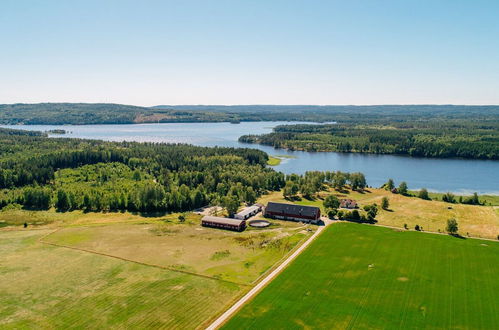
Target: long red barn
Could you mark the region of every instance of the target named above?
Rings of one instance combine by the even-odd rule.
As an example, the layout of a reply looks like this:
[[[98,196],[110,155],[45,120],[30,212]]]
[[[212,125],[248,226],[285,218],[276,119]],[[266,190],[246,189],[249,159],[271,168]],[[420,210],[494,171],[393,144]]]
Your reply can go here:
[[[267,206],[264,211],[264,216],[271,218],[281,219],[284,220],[301,221],[305,222],[316,223],[319,221],[321,213],[320,208],[312,206],[306,206],[294,204],[278,203],[273,202],[269,202]]]

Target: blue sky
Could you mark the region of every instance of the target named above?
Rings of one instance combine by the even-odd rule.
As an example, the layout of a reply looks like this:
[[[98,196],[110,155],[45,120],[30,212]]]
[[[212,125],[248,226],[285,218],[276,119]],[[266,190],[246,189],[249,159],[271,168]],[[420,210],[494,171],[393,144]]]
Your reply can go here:
[[[0,0],[0,103],[33,102],[110,102],[141,105],[175,104],[499,104],[499,1],[422,0],[374,1],[209,1],[49,1]]]

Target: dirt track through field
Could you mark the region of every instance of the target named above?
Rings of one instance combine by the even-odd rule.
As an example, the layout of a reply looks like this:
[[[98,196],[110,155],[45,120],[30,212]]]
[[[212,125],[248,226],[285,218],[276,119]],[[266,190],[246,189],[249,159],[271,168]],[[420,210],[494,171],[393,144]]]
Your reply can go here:
[[[325,225],[318,228],[316,232],[293,253],[285,260],[273,271],[263,279],[245,295],[240,299],[218,318],[210,325],[205,329],[209,330],[213,330],[217,329],[227,321],[230,317],[250,300],[266,286],[280,273],[299,255],[303,252],[320,233],[332,222],[329,220],[324,219]]]

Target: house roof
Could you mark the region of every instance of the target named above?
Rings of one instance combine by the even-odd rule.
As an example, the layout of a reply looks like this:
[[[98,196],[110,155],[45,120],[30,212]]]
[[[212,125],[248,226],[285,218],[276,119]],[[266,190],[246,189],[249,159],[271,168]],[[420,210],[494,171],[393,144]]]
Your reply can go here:
[[[320,208],[311,206],[306,206],[294,204],[279,203],[273,202],[269,202],[266,208],[266,212],[283,213],[291,215],[304,216],[315,217]]]
[[[245,216],[255,211],[258,211],[260,208],[260,206],[254,205],[251,206],[246,208],[238,213],[236,214],[240,216]]]
[[[355,200],[349,199],[341,199],[340,202],[340,206],[343,205],[348,205],[352,206],[353,205],[357,205],[357,202]]]
[[[228,225],[239,226],[246,221],[244,220],[240,220],[231,218],[227,218],[211,216],[204,216],[201,221],[205,221],[215,223],[224,224]]]

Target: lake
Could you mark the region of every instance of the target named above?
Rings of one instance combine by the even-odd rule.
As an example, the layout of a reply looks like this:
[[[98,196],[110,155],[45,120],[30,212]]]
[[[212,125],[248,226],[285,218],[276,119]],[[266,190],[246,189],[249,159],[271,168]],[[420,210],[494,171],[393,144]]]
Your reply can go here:
[[[221,123],[172,123],[121,125],[70,125],[66,126],[52,125],[12,126],[3,125],[2,127],[43,131],[63,129],[72,133],[64,135],[49,135],[53,137],[66,137],[120,141],[186,143],[203,146],[216,146],[256,148],[264,151],[271,155],[285,155],[293,157],[285,159],[274,169],[287,173],[301,173],[312,170],[328,171],[339,170],[349,172],[361,172],[365,174],[369,185],[378,187],[392,177],[397,184],[401,181],[406,181],[411,189],[419,189],[424,187],[431,191],[445,192],[449,191],[461,194],[477,192],[481,194],[499,194],[499,161],[480,160],[418,158],[389,155],[351,154],[328,152],[320,153],[316,152],[288,151],[265,146],[237,142],[239,136],[246,134],[262,134],[271,132],[274,126],[291,123],[285,122],[243,122],[239,124]]]

